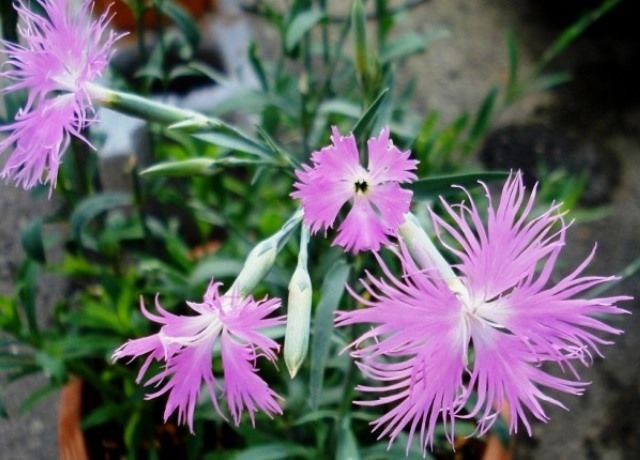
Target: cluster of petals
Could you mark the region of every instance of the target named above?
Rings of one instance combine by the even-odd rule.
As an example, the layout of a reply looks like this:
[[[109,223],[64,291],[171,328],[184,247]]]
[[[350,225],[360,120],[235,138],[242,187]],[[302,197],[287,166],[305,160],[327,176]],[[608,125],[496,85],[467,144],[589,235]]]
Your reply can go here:
[[[283,323],[283,317],[268,317],[282,304],[278,298],[256,301],[251,296],[242,298],[232,293],[221,295],[219,291],[221,284],[212,282],[209,286],[201,303],[185,302],[196,315],[175,315],[163,309],[156,297],[156,314],[149,312],[141,301],[141,309],[145,317],[152,321],[162,325],[158,333],[142,338],[129,340],[113,353],[114,360],[148,355],[138,374],[137,383],[141,381],[154,360],[164,363],[162,370],[145,382],[145,386],[160,387],[156,391],[147,395],[147,399],[155,398],[168,393],[164,416],[165,422],[177,408],[179,424],[187,424],[192,432],[194,415],[201,388],[206,387],[214,407],[221,417],[226,418],[218,403],[218,393],[222,392],[233,420],[237,426],[245,409],[253,424],[255,413],[259,410],[270,416],[282,413],[278,396],[257,373],[256,362],[261,355],[274,362],[280,345],[264,334],[263,330]],[[212,361],[218,349],[221,357],[223,377],[214,375]]]
[[[566,226],[557,204],[533,218],[535,190],[527,197],[521,174],[517,172],[506,181],[496,206],[486,186],[488,206],[485,224],[473,199],[453,206],[442,200],[448,219],[432,215],[441,242],[457,261],[453,266],[459,282],[451,282],[429,263],[416,264],[425,257],[413,257],[403,244],[396,252],[402,267],[402,276],[394,276],[378,256],[383,275],[379,278],[369,273],[363,281],[366,295],[353,294],[365,308],[337,313],[337,325],[367,324],[370,328],[350,346],[364,374],[376,384],[359,385],[359,390],[374,397],[359,401],[361,405],[390,407],[387,412],[372,423],[374,431],[393,440],[405,429],[409,435],[407,450],[415,437],[424,450],[432,447],[437,423],[444,422],[448,439],[453,442],[456,419],[475,419],[480,435],[490,429],[503,406],[508,408],[510,431],[515,432],[521,423],[530,434],[530,416],[542,421],[548,420],[542,402],[564,407],[549,391],[580,395],[587,384],[579,379],[576,364],[590,365],[594,354],[601,356],[600,346],[609,343],[601,334],[620,334],[621,330],[604,323],[601,315],[626,313],[615,304],[629,298],[625,296],[579,298],[593,288],[615,278],[583,275],[596,249],[572,272],[554,282],[551,275],[565,241]]]
[[[107,66],[112,53],[112,45],[118,37],[114,32],[107,32],[109,17],[107,12],[95,21],[91,17],[91,2],[87,0],[76,2],[69,0],[37,0],[46,16],[39,15],[30,10],[23,0],[14,3],[22,22],[18,29],[22,44],[0,41],[0,52],[6,55],[7,59],[0,75],[10,82],[0,93],[7,93],[23,90],[27,92],[26,102],[16,115],[14,122],[0,127],[0,131],[8,133],[0,143],[0,153],[13,148],[0,174],[2,178],[11,179],[24,188],[28,189],[43,182],[55,187],[61,157],[73,136],[88,142],[80,133],[95,120],[92,104],[86,90],[87,85],[98,78]]]
[[[296,172],[297,179],[292,197],[299,199],[304,210],[304,222],[314,233],[322,229],[326,231],[334,225],[340,211],[348,202],[352,206],[340,225],[334,243],[354,253],[368,250],[377,251],[381,245],[389,243],[389,236],[395,236],[410,206],[412,193],[399,185],[416,179],[415,171],[418,161],[409,159],[410,151],[400,151],[390,139],[388,128],[383,128],[378,136],[368,140],[368,161],[366,170],[361,164],[356,140],[353,135],[343,136],[334,126],[331,137],[332,144],[312,153],[312,166],[306,165]]]

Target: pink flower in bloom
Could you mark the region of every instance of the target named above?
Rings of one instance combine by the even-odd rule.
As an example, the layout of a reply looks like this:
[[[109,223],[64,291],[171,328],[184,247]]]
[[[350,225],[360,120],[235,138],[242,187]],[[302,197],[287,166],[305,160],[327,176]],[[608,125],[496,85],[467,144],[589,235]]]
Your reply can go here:
[[[311,157],[313,166],[304,165],[301,170],[296,171],[298,181],[293,185],[296,189],[291,196],[301,200],[304,211],[304,221],[314,233],[321,229],[327,230],[332,227],[340,211],[348,201],[352,207],[340,226],[334,243],[354,253],[367,250],[377,251],[381,244],[387,244],[390,236],[394,236],[410,206],[412,192],[401,188],[400,184],[416,180],[415,172],[418,161],[409,159],[410,151],[400,151],[390,139],[388,128],[383,128],[378,137],[368,139],[368,166],[366,170],[360,163],[359,155],[354,135],[344,136],[334,126],[331,137],[333,144],[313,153]]]
[[[27,189],[43,181],[54,187],[62,154],[69,143],[71,135],[88,142],[79,132],[95,121],[91,101],[86,91],[87,85],[96,80],[107,66],[112,53],[112,45],[118,37],[114,32],[107,33],[109,18],[106,14],[94,22],[91,18],[91,1],[83,0],[78,4],[65,0],[37,0],[47,17],[35,14],[20,0],[15,5],[23,24],[19,29],[23,45],[2,41],[0,51],[8,56],[6,69],[0,75],[10,80],[10,84],[0,91],[6,93],[21,90],[27,90],[27,101],[16,117],[14,123],[2,127],[1,131],[10,131],[9,136],[0,142],[0,153],[16,145],[0,176],[15,180],[17,184]]]
[[[389,411],[373,422],[373,430],[393,441],[405,428],[410,433],[407,449],[416,435],[423,450],[433,446],[436,423],[444,421],[449,441],[453,440],[455,420],[462,418],[476,418],[480,435],[490,429],[504,403],[508,404],[511,433],[522,423],[531,434],[529,416],[548,421],[542,402],[564,407],[548,390],[580,395],[588,383],[579,380],[574,364],[591,364],[592,352],[601,357],[599,346],[610,342],[600,337],[600,333],[619,334],[623,331],[601,322],[600,315],[627,313],[614,304],[631,298],[624,296],[585,298],[577,297],[595,286],[611,281],[614,277],[586,276],[582,274],[593,258],[595,249],[573,272],[556,282],[551,282],[551,274],[564,244],[566,226],[557,205],[529,221],[536,190],[527,198],[520,173],[507,179],[496,209],[488,192],[488,218],[485,226],[473,200],[454,206],[442,201],[452,223],[432,214],[433,219],[445,245],[458,260],[454,267],[460,282],[447,282],[435,267],[418,267],[403,244],[397,254],[404,270],[401,277],[394,276],[379,257],[384,277],[377,278],[368,273],[363,283],[369,298],[353,294],[366,308],[338,313],[337,325],[370,324],[371,328],[351,345],[363,373],[379,384],[359,386],[359,390],[379,396],[359,403],[367,406],[390,405]],[[542,363],[557,363],[564,376],[553,376]]]
[[[253,424],[256,411],[261,410],[270,416],[282,413],[278,400],[279,396],[258,376],[255,362],[260,355],[274,362],[279,345],[259,331],[283,323],[283,317],[266,318],[282,304],[279,299],[264,299],[256,302],[252,297],[241,298],[233,294],[219,295],[220,284],[212,282],[206,292],[202,303],[185,302],[197,314],[192,316],[175,315],[163,309],[156,298],[157,315],[149,312],[141,301],[142,312],[148,319],[162,325],[158,333],[138,339],[130,340],[114,352],[113,359],[148,355],[137,377],[138,384],[153,361],[164,361],[164,367],[161,372],[148,380],[145,385],[162,386],[159,390],[146,396],[148,400],[169,393],[164,415],[165,421],[177,409],[179,423],[188,425],[193,433],[193,417],[201,387],[204,382],[216,411],[224,418],[217,401],[217,393],[221,388],[226,398],[228,407],[235,424],[239,424],[243,410],[247,411]],[[220,350],[224,379],[224,384],[220,385],[212,369],[213,354],[216,347]]]

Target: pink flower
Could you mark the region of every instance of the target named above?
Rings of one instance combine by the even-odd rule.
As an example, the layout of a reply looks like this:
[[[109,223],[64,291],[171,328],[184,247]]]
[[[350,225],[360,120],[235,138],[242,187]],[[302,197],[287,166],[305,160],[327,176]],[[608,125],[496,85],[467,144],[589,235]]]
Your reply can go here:
[[[163,326],[158,333],[138,339],[130,340],[115,351],[113,355],[114,360],[148,354],[139,372],[137,379],[138,384],[154,361],[164,361],[164,367],[161,372],[148,380],[145,385],[162,386],[159,390],[146,396],[148,400],[169,393],[164,415],[165,422],[177,408],[179,423],[188,425],[193,433],[193,417],[201,387],[204,382],[216,411],[224,418],[217,401],[218,391],[223,391],[233,420],[238,426],[243,410],[247,411],[253,424],[256,411],[261,410],[269,416],[282,413],[278,400],[279,396],[258,375],[255,363],[260,355],[274,362],[279,348],[277,343],[263,334],[260,330],[284,323],[282,317],[270,318],[266,317],[280,307],[280,299],[264,299],[256,302],[252,297],[240,298],[234,294],[219,295],[220,283],[212,282],[206,292],[202,303],[185,302],[197,314],[192,316],[175,315],[163,309],[156,298],[157,315],[149,313],[141,300],[141,308],[145,317]],[[212,370],[213,353],[216,347],[220,349],[224,379],[222,387]]]
[[[590,365],[593,353],[602,356],[598,345],[612,343],[600,337],[600,333],[619,334],[623,331],[601,322],[600,315],[627,313],[614,304],[631,298],[624,296],[599,297],[590,299],[577,297],[592,288],[616,278],[581,275],[594,257],[594,251],[571,273],[557,282],[551,282],[551,273],[563,247],[566,228],[557,204],[529,221],[535,197],[535,189],[527,200],[520,173],[507,179],[496,209],[488,192],[488,217],[485,225],[473,200],[453,206],[441,200],[453,224],[433,214],[433,219],[445,245],[458,261],[454,266],[460,283],[446,282],[435,267],[418,267],[403,244],[398,254],[404,272],[401,277],[394,276],[378,256],[385,277],[379,279],[368,273],[364,285],[369,298],[353,294],[366,308],[338,313],[337,325],[370,324],[371,328],[352,344],[353,352],[364,374],[379,384],[358,386],[361,391],[380,396],[358,403],[367,406],[392,405],[388,412],[373,422],[373,429],[394,440],[404,428],[409,431],[408,448],[416,434],[423,449],[433,445],[436,423],[444,422],[449,440],[453,440],[455,420],[462,418],[477,418],[479,434],[484,434],[494,423],[504,402],[508,403],[511,433],[522,423],[531,434],[529,415],[546,422],[548,418],[541,403],[545,402],[564,407],[548,390],[581,395],[587,383],[580,380],[575,368],[576,362]],[[552,375],[543,363],[556,363],[565,376]]]
[[[383,128],[378,137],[368,139],[368,166],[366,170],[361,164],[355,138],[351,135],[344,137],[334,126],[331,138],[333,144],[311,154],[313,167],[306,165],[296,172],[298,180],[294,185],[297,190],[290,195],[301,200],[304,211],[304,220],[314,234],[321,229],[327,230],[332,227],[345,203],[351,202],[351,209],[341,224],[334,243],[354,253],[367,250],[377,251],[382,244],[388,244],[390,235],[394,237],[410,206],[412,192],[401,188],[400,184],[410,182],[416,179],[415,171],[418,161],[409,159],[410,151],[401,151],[390,141],[388,128]]]
[[[1,41],[0,51],[8,56],[7,67],[0,75],[10,80],[10,84],[0,91],[6,93],[21,90],[27,90],[27,100],[13,123],[2,127],[2,131],[11,131],[10,135],[0,143],[0,153],[16,145],[0,176],[12,179],[26,189],[43,182],[55,187],[57,173],[62,154],[68,145],[72,135],[89,142],[79,134],[95,120],[92,104],[86,92],[86,86],[98,78],[107,66],[112,53],[112,45],[118,37],[114,32],[107,33],[109,18],[106,13],[96,21],[91,20],[91,1],[85,0],[74,6],[67,0],[37,0],[46,13],[46,17],[35,14],[24,4],[23,0],[18,0],[15,6],[24,24],[18,30],[24,45]],[[51,123],[51,128],[41,129]]]

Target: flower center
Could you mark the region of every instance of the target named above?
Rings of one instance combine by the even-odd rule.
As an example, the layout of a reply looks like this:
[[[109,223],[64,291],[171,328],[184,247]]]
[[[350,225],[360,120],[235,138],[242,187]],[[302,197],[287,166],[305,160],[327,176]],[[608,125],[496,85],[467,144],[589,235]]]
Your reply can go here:
[[[358,179],[355,183],[354,186],[356,194],[366,194],[367,190],[368,190],[369,186],[366,180],[362,179]]]

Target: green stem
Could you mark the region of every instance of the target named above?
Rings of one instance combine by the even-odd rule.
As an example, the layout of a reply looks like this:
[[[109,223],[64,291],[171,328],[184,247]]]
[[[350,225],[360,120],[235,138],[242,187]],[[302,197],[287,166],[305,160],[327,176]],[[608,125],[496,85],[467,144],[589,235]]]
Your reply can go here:
[[[212,123],[217,125],[218,121],[207,117],[194,111],[183,109],[159,102],[133,94],[112,90],[89,82],[86,86],[87,92],[93,101],[108,108],[150,121],[166,125],[189,122],[206,126]]]

